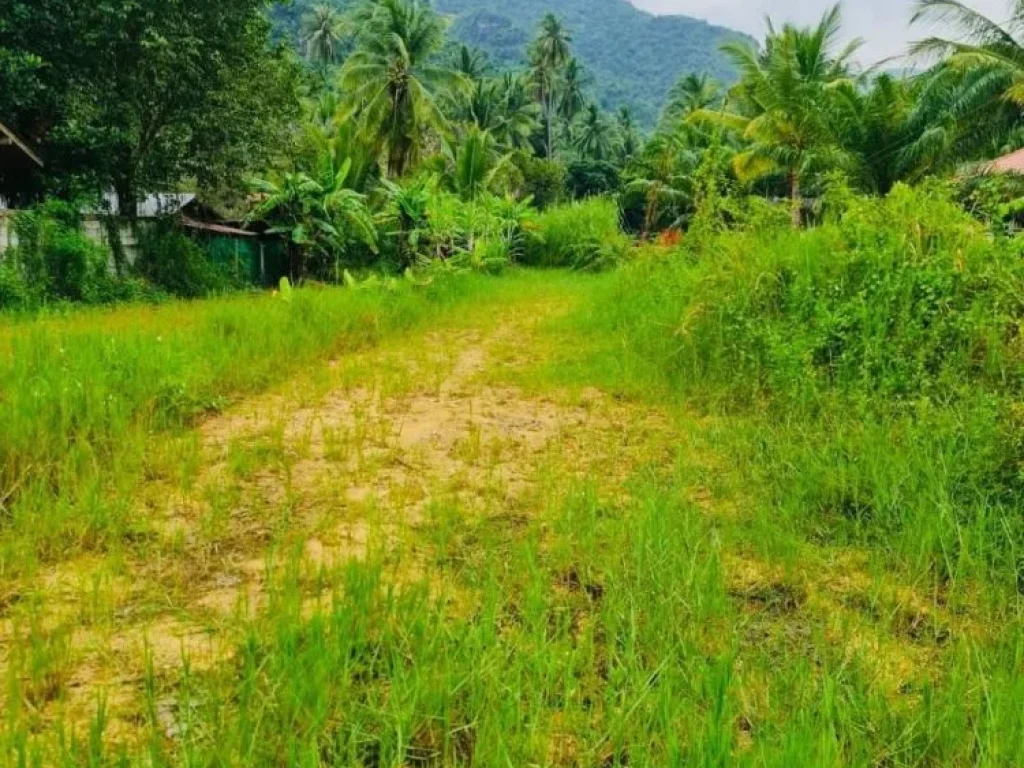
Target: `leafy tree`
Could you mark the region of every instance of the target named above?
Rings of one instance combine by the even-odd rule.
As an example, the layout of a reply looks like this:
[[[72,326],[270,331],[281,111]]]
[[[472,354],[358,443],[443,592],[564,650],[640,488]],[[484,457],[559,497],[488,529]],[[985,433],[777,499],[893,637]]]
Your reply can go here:
[[[512,159],[522,176],[523,195],[532,199],[537,208],[542,210],[562,201],[566,192],[567,172],[566,166],[557,160],[537,157],[525,152],[517,152]]]
[[[68,192],[77,182],[93,189],[114,187],[123,203],[124,212],[131,216],[140,190],[169,187],[185,179],[194,179],[204,188],[237,183],[243,174],[263,165],[288,141],[288,123],[297,113],[297,69],[286,53],[269,47],[269,24],[265,15],[267,0],[170,1],[110,0],[83,3],[72,0],[34,0],[28,4],[14,1],[13,15],[0,24],[0,47],[18,60],[38,63],[40,91],[21,104],[14,122],[43,148],[52,187]]]
[[[569,163],[567,170],[567,185],[574,199],[579,199],[602,195],[612,195],[618,192],[620,184],[620,175],[618,167],[610,161],[581,158]]]
[[[417,155],[429,132],[441,132],[447,123],[439,102],[441,96],[468,90],[471,84],[462,74],[436,63],[436,56],[442,50],[445,40],[445,23],[430,7],[415,0],[378,0],[365,8],[358,20],[359,34],[355,50],[343,67],[341,82],[351,111],[358,115],[366,131],[379,133],[386,148],[388,174],[393,178],[402,176]]]

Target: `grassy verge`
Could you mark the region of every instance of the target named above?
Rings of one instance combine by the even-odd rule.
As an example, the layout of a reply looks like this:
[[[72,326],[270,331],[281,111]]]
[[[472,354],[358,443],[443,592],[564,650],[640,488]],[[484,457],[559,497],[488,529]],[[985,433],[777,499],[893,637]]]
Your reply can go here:
[[[391,288],[296,290],[288,301],[279,296],[241,297],[114,310],[88,310],[36,321],[17,320],[0,329],[0,516],[0,574],[11,575],[36,563],[108,546],[130,535],[134,524],[129,503],[132,488],[157,469],[147,446],[153,431],[181,430],[237,399],[262,390],[314,362],[378,343],[381,339],[430,321],[466,297],[494,290],[486,279],[467,276],[443,280],[424,288],[401,283]],[[187,464],[186,456],[168,459]]]

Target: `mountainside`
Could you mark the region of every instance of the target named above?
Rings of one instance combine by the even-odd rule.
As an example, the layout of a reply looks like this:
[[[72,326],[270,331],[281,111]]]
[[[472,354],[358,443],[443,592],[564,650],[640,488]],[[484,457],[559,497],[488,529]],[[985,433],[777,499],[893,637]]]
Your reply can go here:
[[[626,0],[433,0],[436,9],[452,18],[452,38],[485,49],[496,66],[509,67],[519,65],[542,17],[550,10],[562,19],[572,34],[574,50],[594,78],[594,90],[602,106],[608,109],[630,104],[641,124],[652,125],[657,118],[668,91],[680,76],[692,72],[706,72],[721,80],[730,81],[735,73],[719,50],[721,44],[730,39],[750,39],[740,33],[685,16],[655,16],[636,8]],[[314,5],[319,0],[297,0],[287,13],[291,21],[300,18],[303,9]]]
[[[656,119],[668,91],[680,76],[692,72],[706,72],[719,79],[731,81],[734,72],[718,47],[727,40],[745,37],[739,33],[685,16],[654,16],[636,8],[626,0],[436,0],[435,5],[441,12],[454,15],[453,34],[457,38],[488,51],[497,64],[511,65],[521,61],[527,44],[544,14],[550,11],[562,18],[570,30],[576,52],[595,79],[596,91],[604,108],[613,108],[625,104],[633,105],[641,122],[651,125]]]

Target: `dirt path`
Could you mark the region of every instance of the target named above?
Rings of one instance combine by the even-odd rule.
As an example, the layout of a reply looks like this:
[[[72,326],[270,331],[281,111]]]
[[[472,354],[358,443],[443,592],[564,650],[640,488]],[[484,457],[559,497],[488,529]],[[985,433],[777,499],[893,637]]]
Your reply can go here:
[[[84,730],[103,696],[110,740],[131,743],[141,737],[148,669],[160,692],[155,708],[169,738],[174,735],[175,686],[184,664],[199,672],[228,661],[239,639],[239,618],[257,615],[267,602],[275,575],[285,568],[298,569],[311,605],[329,590],[339,569],[372,553],[385,557],[396,583],[429,575],[432,539],[439,527],[452,527],[447,511],[515,526],[541,506],[543,467],[556,453],[582,476],[592,475],[611,485],[625,471],[622,456],[637,448],[636,432],[665,427],[653,414],[640,417],[594,390],[537,397],[507,382],[537,362],[545,347],[538,339],[538,328],[566,307],[535,301],[481,311],[480,322],[457,325],[325,364],[271,393],[243,402],[162,450],[182,450],[196,469],[179,477],[155,477],[135,502],[139,516],[150,523],[124,559],[97,556],[61,564],[19,592],[29,597],[0,622],[0,667],[31,668],[30,649],[40,645],[50,659],[43,674],[24,680],[26,709],[41,731],[60,720]]]

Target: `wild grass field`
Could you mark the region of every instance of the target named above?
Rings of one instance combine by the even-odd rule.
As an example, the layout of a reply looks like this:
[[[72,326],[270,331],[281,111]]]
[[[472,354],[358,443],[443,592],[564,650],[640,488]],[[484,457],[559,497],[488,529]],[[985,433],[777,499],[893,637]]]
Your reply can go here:
[[[1022,269],[1013,241],[994,241],[958,210],[923,191],[899,190],[884,201],[853,200],[842,220],[805,233],[756,223],[688,248],[647,248],[605,275],[519,269],[498,277],[446,274],[427,280],[0,320],[0,666],[5,682],[0,753],[9,765],[590,766],[1014,766],[1024,762],[1024,656],[1020,418]]]

